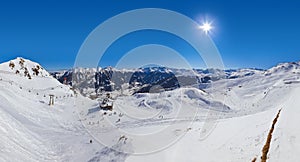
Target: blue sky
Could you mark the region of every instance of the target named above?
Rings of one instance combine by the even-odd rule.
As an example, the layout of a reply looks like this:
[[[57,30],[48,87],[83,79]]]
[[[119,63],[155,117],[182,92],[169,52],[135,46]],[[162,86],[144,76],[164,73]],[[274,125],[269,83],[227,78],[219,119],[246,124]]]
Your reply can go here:
[[[85,39],[92,30],[104,21],[115,15],[129,10],[141,8],[162,8],[176,11],[185,15],[199,22],[203,17],[207,17],[213,20],[214,31],[210,34],[220,52],[226,67],[231,68],[253,67],[262,68],[268,68],[275,65],[280,62],[299,61],[300,55],[300,20],[300,2],[294,1],[262,1],[251,0],[247,1],[231,0],[226,1],[216,0],[202,1],[196,0],[192,1],[166,0],[144,0],[118,1],[114,0],[108,1],[85,1],[81,0],[73,1],[62,1],[54,0],[34,1],[30,0],[26,1],[4,0],[0,2],[0,62],[4,62],[19,56],[31,59],[40,63],[46,68],[51,70],[58,69],[69,68],[73,66],[78,50]],[[167,34],[153,31],[145,31],[133,33],[122,38],[113,44],[109,50],[113,53],[118,53],[113,55],[108,53],[101,61],[100,65],[105,66],[110,65],[114,65],[123,53],[135,47],[149,43],[156,43],[176,47],[182,50],[184,57],[188,59],[194,67],[203,67],[201,60],[194,58],[192,49],[179,39]]]

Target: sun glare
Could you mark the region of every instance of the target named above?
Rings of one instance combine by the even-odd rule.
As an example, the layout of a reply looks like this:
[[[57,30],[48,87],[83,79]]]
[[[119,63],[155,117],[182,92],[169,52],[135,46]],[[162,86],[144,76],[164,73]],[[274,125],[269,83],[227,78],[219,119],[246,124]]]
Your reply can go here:
[[[207,34],[210,32],[213,27],[212,27],[211,23],[206,22],[204,23],[200,26],[198,27],[201,29]]]

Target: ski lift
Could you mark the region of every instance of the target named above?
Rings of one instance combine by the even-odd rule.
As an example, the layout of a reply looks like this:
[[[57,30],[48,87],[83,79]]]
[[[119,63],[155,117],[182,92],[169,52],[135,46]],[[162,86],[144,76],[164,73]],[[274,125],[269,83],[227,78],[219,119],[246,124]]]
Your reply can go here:
[[[54,105],[54,95],[53,94],[49,94],[50,97],[49,106]]]

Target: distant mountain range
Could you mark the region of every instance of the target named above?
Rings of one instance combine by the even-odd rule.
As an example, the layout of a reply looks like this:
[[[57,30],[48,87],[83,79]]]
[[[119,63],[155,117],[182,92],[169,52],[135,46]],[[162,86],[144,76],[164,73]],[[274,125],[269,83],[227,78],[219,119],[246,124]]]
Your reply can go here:
[[[181,87],[193,86],[199,88],[204,89],[211,85],[212,82],[222,79],[231,79],[249,76],[259,73],[262,74],[266,70],[256,69],[222,70],[216,69],[178,69],[163,67],[149,67],[130,70],[126,69],[121,70],[110,67],[105,68],[77,68],[68,70],[52,72],[51,75],[57,79],[62,83],[69,84],[80,90],[83,95],[95,95],[101,92],[119,91],[126,89],[131,89],[132,94],[148,92],[153,93],[162,91],[171,90]]]
[[[276,73],[280,74],[289,73],[300,73],[300,63],[298,62],[282,63],[267,70],[257,69],[232,69],[228,70],[212,69],[178,69],[163,67],[150,67],[135,69],[116,69],[112,67],[100,68],[76,68],[67,70],[57,71],[49,73],[40,65],[29,60],[19,57],[6,63],[0,64],[1,68],[9,72],[24,76],[30,79],[35,76],[41,76],[43,77],[52,75],[55,78],[62,83],[71,85],[78,90],[84,95],[87,96],[96,95],[102,92],[108,92],[115,91],[126,92],[130,94],[150,92],[151,93],[176,89],[180,87],[196,87],[201,89],[205,89],[211,86],[213,82],[224,79],[233,79],[247,77],[254,75],[268,76]]]

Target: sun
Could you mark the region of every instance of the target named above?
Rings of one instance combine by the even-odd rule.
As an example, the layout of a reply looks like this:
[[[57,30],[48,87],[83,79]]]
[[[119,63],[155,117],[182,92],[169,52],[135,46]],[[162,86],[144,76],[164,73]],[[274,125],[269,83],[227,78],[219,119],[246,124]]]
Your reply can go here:
[[[210,32],[213,27],[212,27],[211,23],[206,22],[199,26],[200,30],[201,29],[207,34]]]

